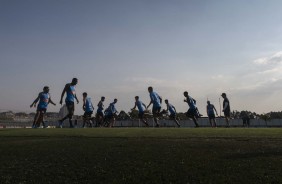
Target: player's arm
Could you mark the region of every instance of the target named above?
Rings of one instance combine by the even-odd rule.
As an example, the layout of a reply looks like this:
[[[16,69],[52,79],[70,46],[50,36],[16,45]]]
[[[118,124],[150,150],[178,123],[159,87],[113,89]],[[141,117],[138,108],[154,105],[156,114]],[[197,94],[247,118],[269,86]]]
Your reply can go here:
[[[33,106],[36,107],[36,105],[40,98],[40,92],[38,96],[30,106],[31,109]]]
[[[177,112],[177,111],[175,107],[173,105],[172,107],[175,111],[176,114]]]
[[[196,105],[196,100],[192,98],[193,101]]]
[[[206,112],[208,116],[208,106],[206,106]]]
[[[148,109],[151,105],[153,102],[153,100],[151,96],[150,95],[150,100],[151,100],[149,104],[146,109]]]
[[[85,107],[86,104],[86,98],[83,98],[83,106],[82,107],[85,112],[86,106]]]
[[[57,105],[51,100],[51,96],[49,99],[49,103],[50,103],[55,106]]]
[[[215,107],[213,106],[214,111],[215,109],[216,115],[218,115],[218,113]]]
[[[146,104],[142,103],[142,104],[146,109]]]
[[[158,94],[158,97],[160,101],[161,105],[162,103],[162,99]]]
[[[135,110],[137,105],[135,101],[135,106],[130,110]],[[145,107],[146,107],[146,106],[145,105]]]
[[[63,98],[65,93],[66,93],[68,87],[69,87],[68,83],[64,88],[62,94],[61,95],[60,104],[62,105]]]
[[[79,101],[76,94],[74,95],[76,96],[74,96],[77,102],[78,105]]]

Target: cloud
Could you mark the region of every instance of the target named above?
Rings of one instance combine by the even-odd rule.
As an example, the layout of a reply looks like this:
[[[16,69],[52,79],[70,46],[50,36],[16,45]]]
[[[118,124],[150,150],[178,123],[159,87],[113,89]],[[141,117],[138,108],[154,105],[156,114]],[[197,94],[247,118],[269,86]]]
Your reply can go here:
[[[277,64],[282,63],[282,51],[280,51],[276,53],[271,56],[267,57],[259,58],[253,61],[255,64],[260,65],[268,65],[272,64],[270,65],[275,64],[273,65]]]

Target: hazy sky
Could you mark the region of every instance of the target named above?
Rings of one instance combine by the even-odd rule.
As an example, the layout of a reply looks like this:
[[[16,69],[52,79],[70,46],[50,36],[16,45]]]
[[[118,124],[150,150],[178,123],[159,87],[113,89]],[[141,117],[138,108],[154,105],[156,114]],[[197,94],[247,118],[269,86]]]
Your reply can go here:
[[[219,100],[221,92],[226,92],[229,98],[232,110],[248,110],[260,113],[272,111],[281,111],[282,91],[282,28],[282,0],[149,0],[0,0],[0,107],[1,111],[8,110],[32,112],[29,106],[45,85],[50,86],[52,99],[58,104],[55,108],[51,104],[48,111],[58,111],[60,107],[58,103],[64,85],[76,76],[79,80],[77,91],[80,101],[82,92],[86,91],[90,95],[95,106],[102,95],[106,96],[106,105],[118,98],[117,110],[128,110],[134,106],[134,96],[139,95],[144,103],[149,104],[149,96],[146,88],[151,85],[164,99],[168,98],[178,111],[187,111],[187,105],[183,101],[183,93],[186,89],[191,96],[197,100],[197,104],[202,114],[206,114],[204,110],[207,98],[219,109]],[[81,102],[77,108],[76,114],[81,114]]]

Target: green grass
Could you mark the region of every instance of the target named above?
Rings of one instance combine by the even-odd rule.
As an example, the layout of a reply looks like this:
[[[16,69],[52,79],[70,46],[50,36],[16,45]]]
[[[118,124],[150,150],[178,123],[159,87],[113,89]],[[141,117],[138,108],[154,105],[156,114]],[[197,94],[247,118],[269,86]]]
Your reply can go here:
[[[97,183],[206,183],[282,183],[282,129],[273,128],[269,129],[228,129],[220,128],[216,129],[202,128],[197,129],[185,128],[158,129],[126,128],[106,129],[0,129],[0,183]]]

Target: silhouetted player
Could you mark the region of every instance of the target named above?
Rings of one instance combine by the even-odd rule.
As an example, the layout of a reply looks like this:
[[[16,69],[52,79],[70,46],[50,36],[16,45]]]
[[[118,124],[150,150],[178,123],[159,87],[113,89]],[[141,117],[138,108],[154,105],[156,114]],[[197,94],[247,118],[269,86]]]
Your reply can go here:
[[[152,87],[148,87],[148,91],[150,95],[150,99],[151,99],[150,103],[147,107],[148,109],[150,105],[153,104],[153,108],[152,111],[154,118],[154,122],[156,123],[156,127],[159,127],[160,126],[158,122],[158,118],[160,114],[162,99],[156,92],[154,92]]]
[[[135,99],[135,106],[131,109],[133,110],[137,107],[139,112],[138,115],[139,119],[148,127],[149,126],[146,119],[144,117],[144,113],[146,106],[143,102],[139,100],[139,96],[136,96]]]
[[[189,108],[186,114],[186,116],[192,119],[196,127],[199,127],[197,120],[197,118],[199,115],[196,105],[196,100],[189,96],[187,91],[185,91],[184,94],[184,96],[187,98],[183,101],[186,102],[188,104]]]
[[[37,111],[35,116],[34,119],[33,123],[32,128],[36,128],[39,127],[41,122],[42,122],[44,128],[46,128],[46,126],[44,120],[44,116],[46,113],[49,102],[50,103],[54,105],[56,105],[51,99],[49,92],[49,88],[50,87],[46,86],[43,88],[43,92],[40,92],[38,96],[30,106],[32,109],[33,105],[35,108],[37,103],[39,100],[39,103],[37,107]]]
[[[83,94],[83,109],[85,112],[83,118],[84,118],[83,121],[83,126],[82,126],[84,129],[86,122],[89,122],[90,126],[93,127],[93,123],[91,119],[92,113],[93,115],[94,108],[90,97],[87,97],[87,93],[85,91]]]
[[[222,95],[221,95],[224,100],[223,103],[223,110],[221,110],[225,113],[224,114],[227,126],[228,127],[230,127],[229,121],[230,119],[230,103],[228,98],[227,97],[226,93],[222,93]]]
[[[68,110],[68,115],[66,115],[63,119],[59,120],[60,126],[61,127],[64,120],[69,119],[70,127],[71,128],[73,128],[74,127],[72,123],[72,118],[74,114],[75,107],[74,102],[76,100],[78,105],[79,102],[77,98],[75,90],[75,86],[77,85],[78,81],[78,79],[77,78],[73,78],[71,83],[66,84],[61,96],[60,104],[62,105],[62,101],[65,93],[66,93],[66,98],[65,100],[66,106]]]
[[[169,103],[167,99],[166,98],[165,102],[167,106],[167,111],[171,112],[170,113],[169,118],[170,116],[170,119],[174,120],[178,127],[180,127],[180,125],[177,119],[176,114],[176,109],[173,105]]]
[[[215,110],[217,117],[218,115],[217,111],[213,104],[210,103],[210,101],[207,101],[207,105],[206,109],[209,120],[211,127],[216,127],[215,113],[214,112]]]
[[[108,121],[109,119],[109,126],[110,128],[114,126],[115,122],[115,116],[116,116],[118,112],[115,107],[115,103],[116,104],[118,100],[116,99],[114,99],[114,102],[110,103],[109,107],[107,109],[107,113],[106,117]]]
[[[104,119],[104,111],[103,113],[104,108],[104,104],[103,104],[105,100],[105,97],[102,96],[100,101],[99,102],[97,106],[98,106],[97,112],[96,114],[96,118],[97,126],[102,126]]]

